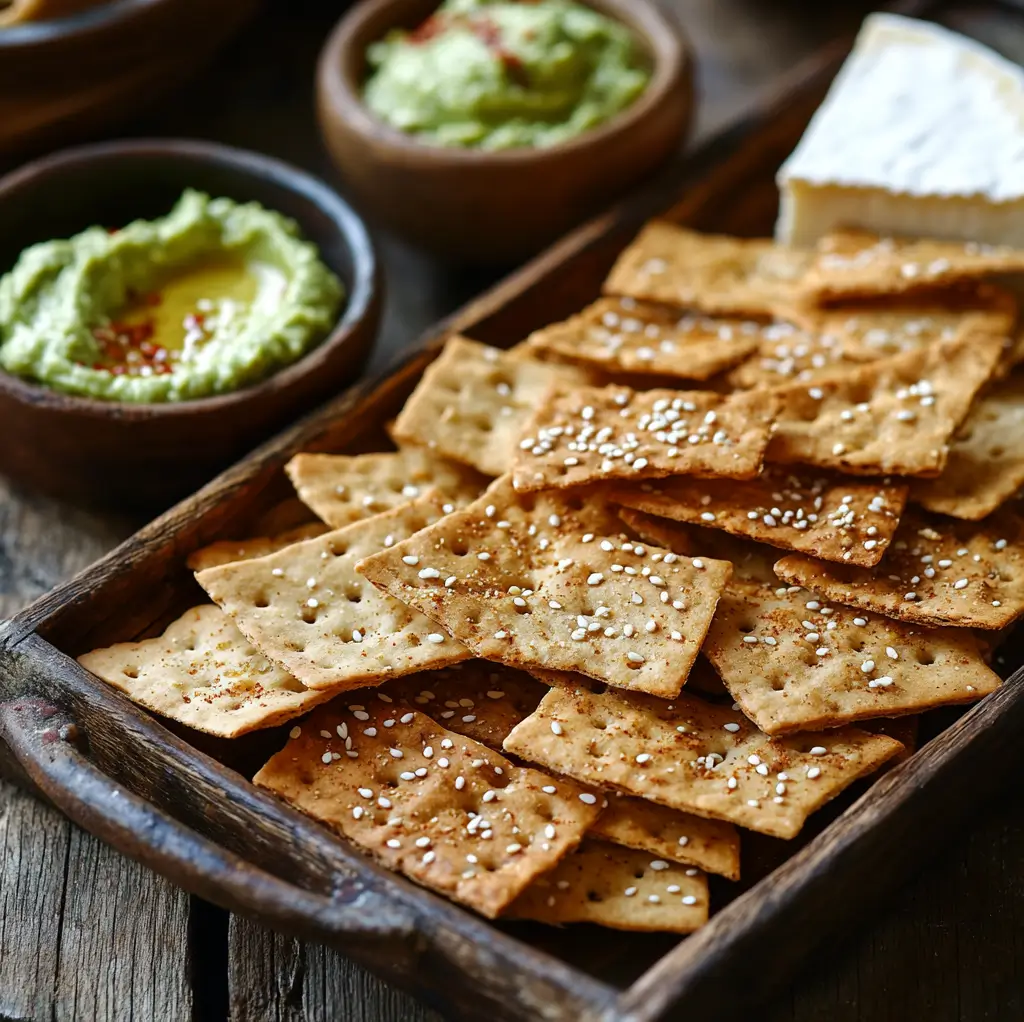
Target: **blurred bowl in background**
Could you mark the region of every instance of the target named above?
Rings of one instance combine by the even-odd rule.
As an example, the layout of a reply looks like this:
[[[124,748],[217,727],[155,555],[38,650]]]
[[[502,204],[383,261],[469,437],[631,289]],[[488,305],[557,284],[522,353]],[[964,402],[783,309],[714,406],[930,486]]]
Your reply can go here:
[[[261,0],[110,0],[76,14],[53,20],[20,23],[0,29],[0,159],[87,136],[108,125],[127,119],[184,81],[211,58],[259,6]]]
[[[679,26],[652,0],[587,0],[589,6],[630,28],[650,62],[652,77],[641,97],[607,122],[555,147],[494,151],[429,145],[382,122],[365,106],[360,92],[367,73],[366,48],[395,28],[413,29],[435,10],[440,0],[368,0],[353,7],[339,22],[320,53],[317,83],[318,116],[325,144],[353,198],[372,219],[436,255],[473,262],[506,263],[526,258],[645,178],[677,152],[691,122],[694,105],[692,53]]]

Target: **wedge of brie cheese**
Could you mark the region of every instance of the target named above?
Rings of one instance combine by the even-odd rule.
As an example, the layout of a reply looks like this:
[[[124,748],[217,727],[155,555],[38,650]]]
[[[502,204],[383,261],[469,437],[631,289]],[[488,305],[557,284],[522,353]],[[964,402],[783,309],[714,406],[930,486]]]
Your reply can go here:
[[[1024,69],[974,41],[933,24],[895,15],[875,14],[866,19],[855,46],[794,152],[778,172],[781,208],[775,235],[780,242],[805,247],[837,225],[864,228],[883,234],[901,234],[1024,246]]]

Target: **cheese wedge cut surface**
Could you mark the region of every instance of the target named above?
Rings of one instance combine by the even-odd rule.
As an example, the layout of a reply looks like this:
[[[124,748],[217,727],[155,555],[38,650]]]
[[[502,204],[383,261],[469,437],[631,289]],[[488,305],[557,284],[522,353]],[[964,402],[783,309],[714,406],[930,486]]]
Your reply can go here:
[[[800,247],[812,245],[821,235],[838,226],[865,228],[881,234],[912,235],[1024,247],[1024,69],[974,41],[936,25],[896,15],[874,14],[866,18],[853,50],[798,145],[778,173],[781,207],[775,235],[780,242]]]

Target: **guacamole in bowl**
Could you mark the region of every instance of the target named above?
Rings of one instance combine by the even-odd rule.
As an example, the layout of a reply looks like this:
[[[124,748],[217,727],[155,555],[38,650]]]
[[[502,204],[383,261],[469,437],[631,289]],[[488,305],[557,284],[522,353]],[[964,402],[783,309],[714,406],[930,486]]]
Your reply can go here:
[[[546,148],[568,140],[602,124],[632,104],[645,91],[651,76],[642,52],[627,26],[571,0],[447,0],[414,31],[394,30],[367,49],[367,62],[372,70],[362,90],[365,103],[376,116],[396,129],[433,145],[500,150],[527,147]]]
[[[153,404],[207,397],[244,388],[295,362],[325,338],[335,322],[343,295],[342,284],[291,220],[254,202],[244,204],[187,189],[166,217],[136,221],[119,228],[91,227],[69,239],[40,242],[24,249],[13,268],[0,279],[0,369],[68,394],[112,401]]]

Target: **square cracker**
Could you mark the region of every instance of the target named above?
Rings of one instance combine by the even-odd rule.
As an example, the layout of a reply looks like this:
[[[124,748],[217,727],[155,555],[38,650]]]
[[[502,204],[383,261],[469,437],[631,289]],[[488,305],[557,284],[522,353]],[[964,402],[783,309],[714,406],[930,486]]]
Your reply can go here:
[[[900,294],[923,288],[942,288],[1002,273],[1012,273],[1024,270],[1024,251],[973,242],[942,241],[901,237],[883,237],[865,230],[836,229],[818,239],[813,260],[799,283],[803,299],[822,303],[867,295],[887,295]]]
[[[208,569],[197,574],[197,581],[234,619],[240,630],[265,654],[291,672],[309,688],[343,691],[467,659],[470,653],[463,645],[439,631],[432,621],[366,583],[354,567],[363,557],[389,547],[444,515],[439,499],[430,495],[334,532],[290,546],[264,557]]]
[[[535,879],[575,848],[600,811],[600,799],[565,778],[554,779],[536,770],[516,766],[497,752],[443,728],[421,713],[397,710],[377,697],[346,706],[340,699],[319,709],[292,734],[292,738],[254,777],[253,782],[339,832],[388,867],[494,918]]]
[[[554,384],[581,385],[590,382],[589,374],[577,367],[544,363],[514,355],[461,337],[453,337],[447,342],[441,355],[429,366],[395,422],[392,435],[398,441],[425,446],[435,454],[472,467],[489,476],[499,476],[508,470],[526,422]]]
[[[860,475],[939,475],[946,462],[948,441],[967,414],[976,393],[995,371],[1002,347],[1001,339],[987,336],[959,341],[939,342],[929,348],[870,363],[837,380],[824,381],[814,386],[779,388],[773,392],[783,396],[788,410],[769,446],[767,460],[786,464],[799,463]]]
[[[77,659],[82,666],[149,710],[200,731],[227,738],[276,725],[306,712],[333,693],[312,691],[254,647],[220,608],[211,604],[192,608],[170,625],[161,636],[90,651]]]
[[[767,470],[757,479],[747,481],[696,480],[680,477],[608,490],[610,500],[643,512],[723,531],[774,546],[809,553],[824,559],[871,566],[879,561],[892,538],[906,501],[908,486],[828,476],[810,471],[788,471],[776,468]]]
[[[764,589],[760,591],[729,590],[722,600],[703,649],[741,709],[765,733],[773,735],[837,727],[870,718],[887,717],[975,701],[1000,686],[1000,678],[985,664],[977,640],[963,629],[934,629],[900,622],[843,607],[825,606],[806,591]]]
[[[906,513],[884,559],[873,569],[827,563],[793,555],[780,559],[775,566],[776,573],[791,584],[804,586],[836,602],[910,622],[994,630],[1008,626],[1024,612],[1024,522],[1015,514],[1001,514],[977,524],[911,512]]]
[[[772,316],[778,309],[794,302],[799,281],[810,260],[810,253],[784,248],[767,239],[750,240],[718,235],[701,234],[663,221],[654,221],[647,225],[629,247],[623,251],[604,284],[604,293],[694,308],[704,312],[725,315]]]
[[[432,490],[453,501],[462,502],[477,496],[485,486],[486,480],[463,466],[447,461],[421,448],[404,448],[397,451],[350,456],[312,453],[298,453],[286,464],[285,469],[300,498],[316,515],[333,528],[340,528],[408,502]]]
[[[947,463],[941,475],[934,479],[914,481],[911,499],[928,510],[963,519],[976,520],[986,517],[1017,493],[1024,484],[1024,376],[1011,376],[985,392],[975,401],[968,416],[951,442]]]
[[[984,335],[998,337],[1006,343],[1012,334],[1017,315],[1017,301],[1008,290],[989,284],[952,291],[931,292],[877,299],[864,299],[829,307],[798,305],[786,311],[786,317],[811,334],[831,337],[849,360],[864,362],[926,348],[937,342],[953,342]]]
[[[186,560],[187,567],[195,572],[225,564],[264,556],[300,541],[321,535],[328,530],[322,522],[313,522],[293,528],[276,536],[258,537],[241,540],[221,540],[193,551]]]
[[[743,827],[787,840],[797,835],[809,814],[900,751],[902,746],[892,739],[851,728],[824,733],[809,732],[788,738],[769,738],[737,711],[685,694],[670,702],[645,696],[590,691],[584,683],[575,689],[552,687],[535,712],[515,728],[505,742],[505,750],[585,783],[634,795],[695,815],[730,821]]]
[[[732,563],[733,569],[730,585],[747,582],[777,584],[774,566],[779,554],[773,547],[737,538],[723,532],[674,521],[622,506],[619,512],[620,518],[642,540],[674,552],[691,556],[705,555]]]
[[[592,366],[600,370],[663,375],[693,380],[706,380],[735,365],[756,351],[765,331],[772,328],[753,320],[711,318],[681,314],[677,308],[624,298],[604,297],[565,321],[542,328],[529,336],[526,349],[542,359],[550,358]]]
[[[729,385],[738,389],[768,388],[798,383],[805,384],[841,376],[852,368],[872,359],[862,357],[862,349],[847,339],[825,331],[810,332],[788,322],[779,322],[765,327],[758,348],[743,362],[728,372],[726,379]]]
[[[548,687],[527,673],[485,660],[473,659],[447,667],[406,677],[387,684],[379,693],[429,716],[442,726],[497,750],[501,750],[504,739],[516,724],[535,710]]]
[[[656,478],[675,474],[747,479],[758,475],[779,405],[768,393],[719,395],[709,391],[679,391],[658,389],[638,392],[623,386],[554,391],[527,423],[513,461],[514,486],[520,491],[579,486],[604,480]]]
[[[694,560],[622,539],[620,520],[592,496],[566,496],[556,491],[516,494],[507,475],[493,484],[478,501],[407,540],[360,563],[357,570],[376,585],[434,619],[479,656],[517,667],[580,671],[613,685],[670,697],[684,685],[732,568],[716,560]]]
[[[723,875],[732,880],[738,880],[740,875],[740,841],[735,826],[722,820],[711,820],[665,807],[644,799],[612,794],[608,799],[608,804],[588,833],[593,836],[667,860],[699,867],[707,872]]]
[[[583,922],[625,931],[690,933],[702,926],[708,919],[709,901],[707,877],[698,870],[651,858],[650,854],[588,838],[551,871],[535,880],[504,913],[507,918],[525,919],[556,925]]]

